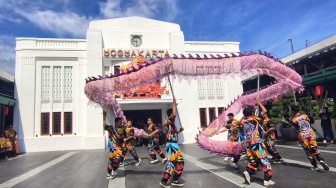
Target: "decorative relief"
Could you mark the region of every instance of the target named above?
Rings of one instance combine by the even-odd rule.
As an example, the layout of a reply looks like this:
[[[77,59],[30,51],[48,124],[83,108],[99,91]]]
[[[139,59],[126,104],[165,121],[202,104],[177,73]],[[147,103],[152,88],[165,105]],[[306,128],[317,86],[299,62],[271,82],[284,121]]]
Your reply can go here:
[[[205,86],[206,80],[202,78],[200,80],[199,78],[198,85],[198,96],[201,97],[205,97],[206,95],[206,84]]]
[[[73,67],[71,66],[67,66],[65,67],[64,68],[64,99],[72,99],[72,90],[73,86],[72,84],[73,80],[72,78],[73,72],[72,74]]]
[[[41,96],[42,100],[49,100],[50,98],[50,69],[51,71],[50,66],[42,66],[42,70],[41,72],[42,76],[41,77],[42,79],[41,88],[42,86],[41,90],[42,90]]]
[[[36,42],[36,46],[39,47],[50,47],[67,48],[76,48],[78,47],[78,43],[80,42],[76,41],[66,41],[50,40],[39,40],[37,41]]]
[[[218,78],[215,79],[216,94],[218,96],[224,96],[223,83],[222,79]]]
[[[31,57],[25,57],[21,59],[23,60],[22,61],[21,64],[24,65],[35,65],[35,58]]]
[[[54,66],[53,69],[53,99],[61,99],[62,81],[62,70],[61,72],[62,67],[60,66]]]
[[[212,78],[209,78],[207,81],[207,93],[209,97],[211,97],[215,96],[215,92],[214,81]]]

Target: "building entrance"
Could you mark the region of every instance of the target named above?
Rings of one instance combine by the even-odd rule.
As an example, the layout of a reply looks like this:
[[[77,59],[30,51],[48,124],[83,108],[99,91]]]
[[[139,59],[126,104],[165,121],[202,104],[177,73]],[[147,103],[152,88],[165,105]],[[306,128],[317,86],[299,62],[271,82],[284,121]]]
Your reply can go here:
[[[152,110],[126,110],[125,109],[124,114],[128,120],[129,119],[133,120],[134,124],[134,127],[141,128],[145,128],[146,130],[147,125],[147,121],[148,117],[152,117],[155,124],[161,123],[162,125],[162,110],[160,109],[154,109]]]

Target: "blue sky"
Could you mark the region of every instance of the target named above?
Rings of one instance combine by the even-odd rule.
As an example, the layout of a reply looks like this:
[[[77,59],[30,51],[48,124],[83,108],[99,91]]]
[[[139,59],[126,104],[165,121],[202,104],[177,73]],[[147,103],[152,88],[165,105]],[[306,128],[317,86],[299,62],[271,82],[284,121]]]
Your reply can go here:
[[[240,41],[240,51],[256,51],[260,49],[268,52],[279,58],[283,57],[291,53],[291,48],[288,39],[292,39],[295,51],[304,48],[308,39],[312,44],[330,36],[336,34],[336,1],[330,0],[213,0],[97,0],[0,0],[0,68],[14,75],[15,63],[15,37],[60,38],[84,38],[89,22],[93,20],[133,16],[138,16],[170,22],[179,24],[185,36],[185,41]]]

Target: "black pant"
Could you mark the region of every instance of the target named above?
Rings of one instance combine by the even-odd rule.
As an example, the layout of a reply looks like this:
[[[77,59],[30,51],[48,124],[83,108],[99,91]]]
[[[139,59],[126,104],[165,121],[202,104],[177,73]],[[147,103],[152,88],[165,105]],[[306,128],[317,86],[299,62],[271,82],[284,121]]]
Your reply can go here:
[[[328,139],[334,140],[334,133],[333,133],[331,125],[322,124],[322,126],[321,124],[322,128],[324,140],[330,140]]]

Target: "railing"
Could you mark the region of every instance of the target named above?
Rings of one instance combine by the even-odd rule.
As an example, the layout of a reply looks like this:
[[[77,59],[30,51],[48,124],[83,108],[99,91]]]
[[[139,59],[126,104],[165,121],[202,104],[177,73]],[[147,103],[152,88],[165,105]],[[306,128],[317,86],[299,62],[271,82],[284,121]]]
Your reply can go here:
[[[65,41],[55,40],[37,40],[36,42],[36,46],[39,47],[52,47],[69,48],[75,48],[79,47],[79,41],[67,41],[63,40]]]

